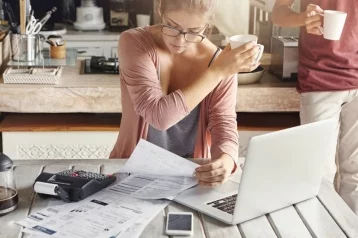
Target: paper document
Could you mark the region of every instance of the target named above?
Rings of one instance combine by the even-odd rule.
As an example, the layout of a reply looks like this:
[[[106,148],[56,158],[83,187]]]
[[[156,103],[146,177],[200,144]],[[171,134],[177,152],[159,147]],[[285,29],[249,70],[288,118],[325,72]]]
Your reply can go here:
[[[59,206],[47,208],[33,214],[22,220],[16,223],[28,228],[24,231],[30,233],[35,237],[72,238],[86,238],[90,237],[103,238],[118,238],[133,237],[131,235],[135,229],[143,230],[148,223],[153,218],[169,204],[169,201],[161,199],[172,199],[181,192],[197,184],[197,182],[193,177],[194,171],[199,165],[148,142],[144,140],[140,140],[134,151],[124,167],[120,169],[120,174],[129,173],[130,175],[124,175],[111,186],[77,203],[69,203]]]
[[[127,173],[144,174],[166,176],[176,176],[193,177],[194,171],[199,165],[181,157],[164,149],[142,139],[138,143],[132,154],[129,159],[124,166],[120,170],[121,173],[125,172]]]
[[[91,237],[102,238],[107,238],[124,231],[134,225],[137,221],[161,211],[168,205],[169,201],[159,200],[141,200],[123,195],[119,197],[117,193],[106,191],[99,194],[99,196],[89,201],[84,201],[77,203],[71,203],[74,205],[61,210],[58,214],[50,217],[39,222],[33,222],[30,227],[28,223],[22,221],[16,222],[43,235],[59,238],[86,238]]]
[[[124,231],[120,231],[108,237],[109,238],[137,238],[141,236],[143,231],[150,222],[157,214],[154,213],[147,216],[143,218],[136,220],[134,224],[125,230]],[[27,228],[26,228],[22,230],[23,232],[31,234],[28,238],[48,238],[51,237],[42,233],[36,232]]]
[[[29,233],[36,237],[74,238],[86,238],[90,237],[103,238],[111,238],[128,237],[128,230],[138,228],[143,229],[151,219],[164,209],[169,203],[169,201],[161,200],[143,200],[130,197],[126,195],[121,195],[116,192],[105,189],[89,197],[82,201],[75,203],[68,203],[53,207],[49,207],[39,211],[15,223],[28,228],[23,231]]]
[[[120,194],[127,195],[133,197],[144,199],[167,199],[171,200],[175,198],[179,193],[196,185],[197,181],[193,178],[173,176],[162,176],[146,175],[132,174],[120,182],[106,189]]]

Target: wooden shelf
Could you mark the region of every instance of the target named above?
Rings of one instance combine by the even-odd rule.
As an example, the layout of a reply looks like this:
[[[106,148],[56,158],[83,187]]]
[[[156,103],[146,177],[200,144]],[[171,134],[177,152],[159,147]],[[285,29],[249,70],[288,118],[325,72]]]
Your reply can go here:
[[[245,131],[272,131],[284,129],[300,125],[299,113],[291,112],[293,113],[237,113],[238,130]]]
[[[64,131],[119,131],[121,116],[121,114],[99,114],[81,113],[47,114],[43,113],[35,114],[9,113],[4,114],[3,120],[0,123],[0,132],[23,132],[27,131],[31,132]]]
[[[14,113],[3,113],[3,119],[0,123],[0,132],[27,132],[66,131],[119,131],[120,126],[121,114],[113,113],[109,114],[77,113],[66,113],[58,114],[40,113],[36,114]],[[274,131],[296,126],[300,125],[299,114],[294,112],[292,113],[237,113],[238,130],[245,131]]]

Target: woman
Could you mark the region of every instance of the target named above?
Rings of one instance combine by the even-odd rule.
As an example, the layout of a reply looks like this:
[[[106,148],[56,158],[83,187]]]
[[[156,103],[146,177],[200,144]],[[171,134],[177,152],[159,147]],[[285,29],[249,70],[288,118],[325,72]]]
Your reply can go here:
[[[122,116],[121,127],[117,142],[111,154],[110,158],[128,158],[131,154],[140,138],[145,139],[174,153],[189,158],[212,158],[212,162],[198,168],[196,174],[199,184],[212,187],[225,182],[236,167],[234,160],[238,157],[238,139],[235,107],[236,101],[237,82],[234,74],[238,72],[248,72],[256,68],[259,64],[253,65],[258,50],[253,43],[249,43],[242,47],[232,50],[227,46],[222,52],[205,37],[204,33],[213,21],[216,0],[161,0],[159,7],[159,12],[161,19],[161,24],[128,30],[120,35],[119,50],[120,73],[122,98]]]

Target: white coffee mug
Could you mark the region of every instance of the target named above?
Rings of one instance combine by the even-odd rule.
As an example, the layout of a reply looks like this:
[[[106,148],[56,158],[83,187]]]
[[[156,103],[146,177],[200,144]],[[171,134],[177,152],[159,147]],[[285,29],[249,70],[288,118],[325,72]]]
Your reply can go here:
[[[259,51],[256,57],[254,64],[257,64],[261,58],[263,54],[264,48],[264,46],[260,44],[257,44],[258,38],[257,36],[248,34],[243,34],[241,35],[236,35],[229,38],[231,49],[234,49],[243,45],[249,42],[253,42],[257,45],[259,46]]]
[[[323,35],[324,38],[330,40],[339,40],[341,36],[344,26],[347,15],[347,13],[339,11],[328,10],[324,10],[324,14],[321,14],[324,18],[323,28],[319,27],[320,30]]]
[[[141,14],[137,14],[136,17],[137,23],[137,27],[143,27],[149,25],[150,25],[150,15]]]

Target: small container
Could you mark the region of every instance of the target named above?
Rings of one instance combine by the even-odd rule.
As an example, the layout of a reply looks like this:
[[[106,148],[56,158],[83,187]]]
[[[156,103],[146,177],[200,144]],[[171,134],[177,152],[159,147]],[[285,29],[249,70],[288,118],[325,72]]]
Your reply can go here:
[[[19,199],[18,198],[18,193],[16,189],[13,173],[13,161],[7,156],[1,153],[0,154],[0,216],[2,216],[11,212],[17,208]]]
[[[261,79],[263,75],[265,70],[264,69],[262,66],[258,66],[256,69],[251,72],[246,72],[238,73],[237,76],[238,84],[240,85],[256,83]]]
[[[63,45],[57,46],[50,45],[50,57],[54,59],[62,59],[66,58],[66,42],[64,42]]]
[[[30,35],[12,34],[11,37],[11,48],[12,60],[16,61],[27,62],[35,61],[39,53],[40,47],[40,36],[38,35]]]

